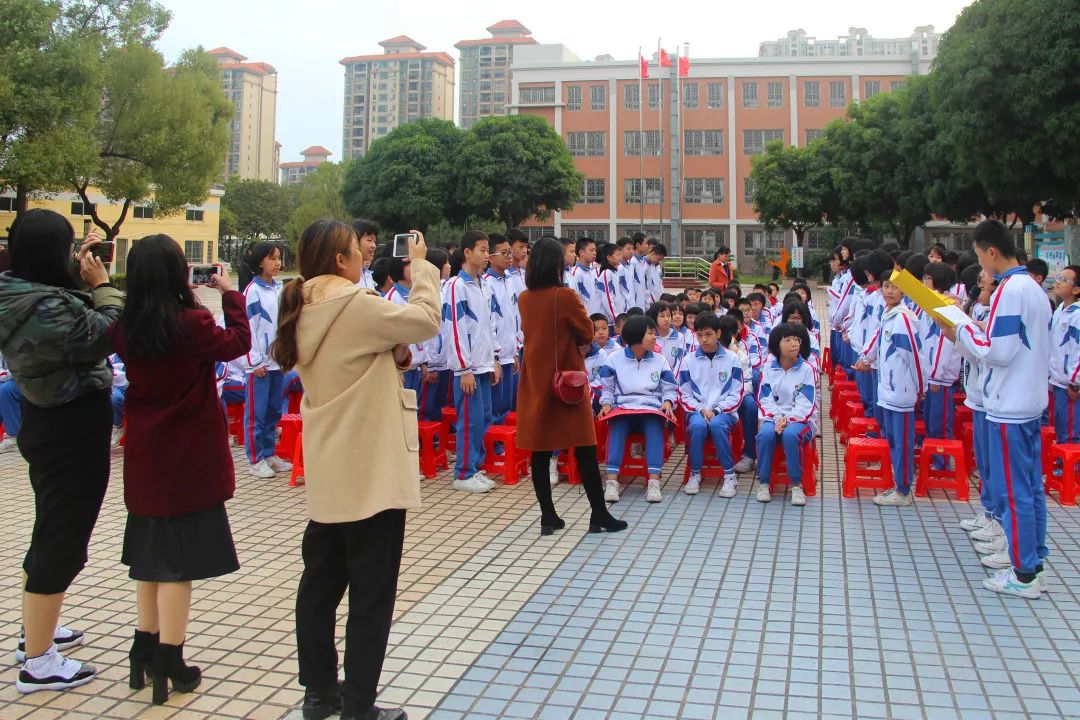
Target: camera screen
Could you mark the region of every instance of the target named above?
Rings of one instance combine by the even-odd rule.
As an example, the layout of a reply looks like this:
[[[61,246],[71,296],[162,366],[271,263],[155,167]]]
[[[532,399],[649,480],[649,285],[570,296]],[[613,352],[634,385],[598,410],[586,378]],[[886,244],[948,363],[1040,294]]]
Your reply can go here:
[[[208,266],[193,266],[191,271],[192,275],[191,284],[198,285],[206,285],[210,283],[212,277],[219,273],[219,267],[210,265]]]

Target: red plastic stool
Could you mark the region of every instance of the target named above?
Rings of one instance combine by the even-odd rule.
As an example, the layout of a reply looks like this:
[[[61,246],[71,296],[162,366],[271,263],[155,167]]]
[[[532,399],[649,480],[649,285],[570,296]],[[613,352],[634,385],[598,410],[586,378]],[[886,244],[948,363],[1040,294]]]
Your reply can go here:
[[[644,451],[645,443],[645,438],[644,434],[638,433],[630,433],[625,440],[623,452],[623,458],[619,473],[620,477],[632,477],[648,478],[648,469]],[[642,455],[638,456],[632,455],[631,449],[636,443],[642,447]]]
[[[831,402],[830,416],[835,419],[837,412],[837,407],[840,403],[840,394],[843,392],[858,393],[857,387],[854,381],[842,380],[844,381],[835,381],[832,386],[830,398]]]
[[[508,426],[512,426],[516,427],[517,423],[517,413],[513,411],[508,413],[504,420],[502,424]]]
[[[278,426],[281,428],[281,435],[275,449],[275,454],[279,457],[286,460],[291,460],[295,446],[297,436],[302,430],[302,417],[298,414],[287,414],[282,416]]]
[[[561,451],[558,460],[558,470],[561,475],[566,475],[568,484],[575,485],[581,482],[580,474],[573,448],[567,450]]]
[[[844,475],[842,483],[842,493],[844,497],[851,498],[855,497],[858,489],[862,488],[880,490],[886,490],[895,487],[892,472],[888,441],[883,439],[853,438],[847,444]],[[878,463],[880,467],[875,469],[868,466],[873,463]]]
[[[833,383],[840,381],[848,381],[847,375],[842,366],[834,366],[830,374],[830,382]]]
[[[955,409],[954,420],[954,427],[958,427],[965,422],[973,422],[973,410],[965,405],[957,405]]]
[[[967,501],[969,497],[969,474],[967,469],[966,450],[961,440],[929,438],[924,441],[919,463],[918,479],[915,485],[915,496],[926,497],[930,489],[953,490],[958,501]],[[954,464],[954,470],[934,470],[930,467],[934,456],[945,456],[946,460],[952,457]]]
[[[973,420],[961,422],[956,428],[956,433],[965,446],[969,475],[977,468],[974,451]],[[980,477],[980,484],[982,479]]]
[[[685,410],[681,405],[677,405],[675,409],[676,421],[674,424],[674,443],[677,445],[685,443],[686,435],[686,431],[687,415]]]
[[[852,420],[861,417],[865,417],[865,410],[861,402],[857,401],[849,401],[844,404],[836,425],[838,432],[838,439],[841,444],[846,444],[849,439],[849,427]]]
[[[868,437],[869,433],[874,433],[880,436],[880,429],[876,419],[856,416],[848,420],[847,433],[848,440],[859,437]]]
[[[1076,492],[1078,481],[1080,477],[1080,444],[1054,444],[1051,450],[1051,465],[1056,459],[1061,461],[1061,476],[1055,476],[1052,471],[1046,474],[1045,491],[1048,496],[1053,489],[1059,493],[1059,501],[1062,506],[1076,506]]]
[[[703,451],[703,460],[701,474],[702,479],[712,478],[717,479],[724,479],[725,471],[719,463],[718,455],[710,434],[706,433]],[[730,440],[733,460],[737,463],[740,459],[743,446],[742,430],[741,425],[738,423],[730,429]],[[683,484],[687,482],[691,473],[689,462],[684,463],[684,473]]]
[[[445,450],[449,452],[456,452],[456,435],[454,431],[457,418],[456,409],[452,406],[442,408],[441,414],[442,434]]]
[[[305,484],[304,458],[303,454],[302,435],[302,431],[296,435],[292,458],[293,467],[289,484],[290,487],[296,487],[301,484]]]
[[[442,423],[429,421],[420,421],[417,426],[421,445],[420,450],[420,471],[428,480],[436,477],[439,469],[448,469],[448,461],[445,448],[441,440],[443,436]]]
[[[803,476],[801,483],[806,496],[816,496],[816,475],[818,464],[818,457],[815,440],[811,438],[809,442],[803,443],[800,452],[800,464]],[[770,476],[770,492],[778,486],[790,483],[790,477],[786,467],[786,457],[782,445],[778,443],[774,450]]]
[[[607,439],[608,431],[607,422],[594,417],[594,425],[597,443],[597,450],[598,462],[602,465],[606,461],[607,451]]]
[[[830,377],[832,370],[832,364],[831,347],[826,345],[822,352],[821,365],[823,374]]]
[[[731,439],[732,457],[736,463],[740,462],[745,450],[744,430],[740,419],[731,429]]]
[[[963,406],[966,399],[966,393],[961,391],[957,391],[952,394],[952,399],[954,404],[958,407]]]
[[[516,444],[516,427],[501,425],[490,427],[484,437],[485,453],[484,472],[490,475],[501,475],[505,484],[510,485],[517,484],[521,476],[527,472],[528,462],[524,453],[519,455]],[[495,454],[495,446],[497,442],[503,446],[503,454],[499,455]]]
[[[299,414],[301,409],[301,403],[303,396],[303,392],[293,392],[289,394],[288,409],[290,414]]]
[[[244,446],[244,403],[226,404],[226,411],[228,419],[228,431],[235,439],[237,445]]]
[[[1042,474],[1048,477],[1052,475],[1053,463],[1051,452],[1056,443],[1056,432],[1054,426],[1043,426],[1040,430]]]

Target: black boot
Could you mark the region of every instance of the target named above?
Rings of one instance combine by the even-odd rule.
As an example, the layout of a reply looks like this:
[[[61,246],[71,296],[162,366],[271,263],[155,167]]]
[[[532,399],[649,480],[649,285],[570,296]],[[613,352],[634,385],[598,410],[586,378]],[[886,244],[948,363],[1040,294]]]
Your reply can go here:
[[[303,720],[324,720],[332,715],[340,713],[342,706],[340,683],[330,688],[323,690],[306,689],[302,709]]]
[[[129,687],[134,690],[144,689],[147,679],[152,679],[152,667],[156,650],[159,642],[159,633],[151,633],[143,631],[135,630],[133,643],[129,652],[130,673],[129,678]]]
[[[347,709],[342,711],[341,720],[407,720],[407,715],[403,708],[393,708],[385,709],[373,706],[366,711],[360,712],[353,712]]]
[[[171,680],[173,690],[177,692],[190,692],[200,685],[201,677],[201,671],[198,667],[186,665],[183,660],[183,644],[175,645],[159,643],[154,656],[153,671],[153,703],[157,705],[163,704],[167,701],[169,694],[169,684]]]
[[[614,532],[618,532],[627,529],[628,525],[626,521],[617,519],[605,510],[603,515],[598,515],[594,512],[590,519],[589,529],[589,533]]]
[[[610,514],[604,495],[599,467],[597,462],[595,446],[575,448],[582,485],[589,501],[592,512],[590,519],[589,528],[589,533],[612,532],[618,532],[626,529],[629,524],[625,521],[616,519]]]
[[[541,536],[552,535],[555,529],[562,530],[565,526],[565,522],[558,516],[553,502],[551,489],[549,464],[551,456],[551,452],[534,451],[532,457],[532,470],[531,479],[541,512]]]

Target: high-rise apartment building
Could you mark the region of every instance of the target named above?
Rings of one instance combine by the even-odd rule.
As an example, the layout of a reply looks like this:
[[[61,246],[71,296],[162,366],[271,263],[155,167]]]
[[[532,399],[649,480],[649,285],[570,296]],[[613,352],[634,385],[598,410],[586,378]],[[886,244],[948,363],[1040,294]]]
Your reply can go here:
[[[304,160],[299,162],[286,162],[280,164],[280,184],[285,185],[299,184],[307,175],[315,172],[320,165],[327,163],[332,152],[324,147],[320,146],[312,146],[300,152]]]
[[[754,211],[750,180],[751,162],[773,139],[801,147],[816,138],[830,121],[843,116],[849,104],[902,86],[909,75],[928,73],[932,57],[890,56],[767,57],[730,59],[693,58],[688,77],[679,79],[675,67],[659,69],[655,59],[650,63],[648,80],[640,80],[638,59],[581,61],[560,44],[516,47],[511,112],[541,115],[563,136],[579,170],[585,175],[582,199],[572,211],[558,212],[543,226],[532,222],[531,232],[610,240],[640,230],[662,238],[674,254],[707,257],[720,245],[730,245],[740,262],[754,270],[756,257],[775,256],[781,243],[790,243],[790,234],[767,232]],[[825,234],[819,229],[808,232],[807,248],[819,247]]]
[[[235,113],[231,124],[232,140],[224,165],[223,179],[234,177],[277,181],[275,134],[277,90],[277,74],[275,68],[265,62],[248,63],[246,57],[226,47],[221,47],[208,51],[218,62],[224,91],[235,107]]]
[[[506,114],[512,93],[511,70],[515,46],[536,44],[536,40],[531,37],[531,31],[519,22],[511,19],[501,21],[487,28],[492,37],[480,39],[460,41],[454,45],[460,51],[459,124],[466,129],[486,117]]]
[[[344,161],[363,156],[373,141],[387,134],[398,125],[430,117],[453,120],[454,86],[454,59],[445,52],[425,52],[426,47],[407,36],[403,35],[380,42],[385,53],[344,58],[340,62],[345,68],[343,134],[342,153]]]
[[[803,29],[789,31],[786,37],[773,41],[762,42],[759,47],[759,57],[864,57],[875,56],[928,59],[936,56],[940,34],[936,33],[933,25],[918,26],[910,36],[899,38],[873,38],[865,28],[850,27],[847,36],[841,36],[836,39],[822,40],[808,36]]]

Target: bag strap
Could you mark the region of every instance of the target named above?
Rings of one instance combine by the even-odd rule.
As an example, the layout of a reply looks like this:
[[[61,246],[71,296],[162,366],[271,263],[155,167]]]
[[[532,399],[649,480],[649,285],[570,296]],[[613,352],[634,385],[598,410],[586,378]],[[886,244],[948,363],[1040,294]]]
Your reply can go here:
[[[557,297],[558,289],[556,286],[553,293],[553,308],[552,312],[553,322],[553,346],[555,358],[555,373],[558,374],[560,372],[559,367],[557,332]]]

